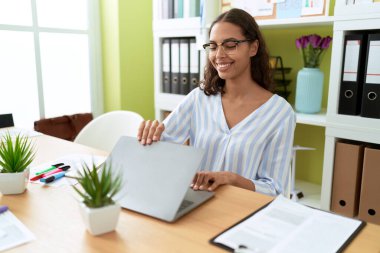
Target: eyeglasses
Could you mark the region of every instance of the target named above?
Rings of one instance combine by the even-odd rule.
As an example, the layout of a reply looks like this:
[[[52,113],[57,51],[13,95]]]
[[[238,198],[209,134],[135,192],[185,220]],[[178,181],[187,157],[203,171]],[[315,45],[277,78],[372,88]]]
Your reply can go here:
[[[203,47],[208,54],[216,54],[218,48],[220,45],[226,55],[232,55],[236,53],[238,45],[241,43],[251,41],[251,39],[247,39],[243,40],[227,40],[220,43],[212,42],[204,44]]]

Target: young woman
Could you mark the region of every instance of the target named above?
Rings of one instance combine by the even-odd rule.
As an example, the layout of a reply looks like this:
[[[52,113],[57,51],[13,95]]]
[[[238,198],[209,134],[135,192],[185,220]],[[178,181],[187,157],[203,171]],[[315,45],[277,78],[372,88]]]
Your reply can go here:
[[[157,121],[143,121],[138,133],[138,140],[144,145],[160,140],[178,143],[183,143],[190,138],[190,145],[206,149],[206,154],[196,175],[191,186],[195,190],[205,190],[212,191],[221,185],[228,184],[271,195],[287,194],[295,123],[295,115],[290,105],[281,97],[270,92],[272,83],[268,52],[257,24],[251,15],[241,9],[232,9],[220,15],[212,24],[209,33],[210,41],[203,46],[208,53],[208,61],[205,70],[205,75],[200,87],[191,91],[177,108],[161,124]]]

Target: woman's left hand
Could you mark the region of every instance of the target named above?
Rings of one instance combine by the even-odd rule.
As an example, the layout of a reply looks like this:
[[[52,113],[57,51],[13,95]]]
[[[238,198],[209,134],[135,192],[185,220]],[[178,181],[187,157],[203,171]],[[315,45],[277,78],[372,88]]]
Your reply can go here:
[[[192,190],[202,190],[213,191],[218,187],[225,184],[231,184],[234,174],[230,172],[226,171],[217,172],[201,171],[202,172],[197,172],[195,176],[191,185]]]

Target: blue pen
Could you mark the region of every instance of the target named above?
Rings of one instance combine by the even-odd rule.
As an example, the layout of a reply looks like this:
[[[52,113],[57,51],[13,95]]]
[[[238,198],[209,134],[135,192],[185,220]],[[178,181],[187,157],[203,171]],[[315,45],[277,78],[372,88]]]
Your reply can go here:
[[[54,181],[65,176],[65,172],[64,171],[62,172],[57,173],[45,178],[41,178],[40,181],[40,182],[49,183]]]
[[[7,211],[8,210],[8,206],[3,205],[1,206],[0,207],[0,214],[1,214]]]

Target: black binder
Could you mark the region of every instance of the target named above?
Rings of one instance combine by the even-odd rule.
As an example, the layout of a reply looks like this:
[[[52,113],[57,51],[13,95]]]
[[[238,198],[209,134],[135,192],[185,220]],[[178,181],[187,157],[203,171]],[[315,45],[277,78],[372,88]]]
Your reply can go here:
[[[366,45],[366,41],[365,34],[347,34],[344,39],[344,43],[343,64],[342,69],[340,90],[338,114],[356,115],[360,114],[362,94],[363,87],[364,71],[364,61]]]
[[[170,45],[171,43],[169,38],[166,38],[162,40],[162,91],[165,93],[170,93],[171,89],[170,87],[171,81],[171,55],[170,50],[171,46]]]
[[[376,118],[380,118],[380,32],[375,34],[368,34],[367,56],[366,58],[365,79],[363,90],[361,116],[365,117]]]

